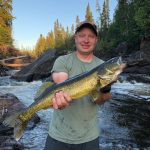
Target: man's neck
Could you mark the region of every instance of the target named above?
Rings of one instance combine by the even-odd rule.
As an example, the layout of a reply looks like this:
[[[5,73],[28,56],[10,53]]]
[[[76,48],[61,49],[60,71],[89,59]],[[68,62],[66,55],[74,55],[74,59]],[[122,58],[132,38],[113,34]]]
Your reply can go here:
[[[93,53],[85,54],[82,53],[82,55],[80,52],[76,51],[76,54],[77,58],[83,62],[91,62],[93,58]]]

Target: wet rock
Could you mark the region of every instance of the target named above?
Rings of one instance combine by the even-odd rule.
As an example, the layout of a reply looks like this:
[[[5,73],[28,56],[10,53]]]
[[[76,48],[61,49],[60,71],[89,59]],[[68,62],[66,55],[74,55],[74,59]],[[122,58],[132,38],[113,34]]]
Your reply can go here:
[[[22,146],[17,142],[15,140],[13,137],[13,128],[11,127],[4,126],[2,123],[5,118],[16,112],[18,112],[24,108],[25,108],[24,104],[23,104],[19,101],[17,97],[16,97],[12,94],[6,94],[4,95],[0,93],[0,149],[14,149],[16,150],[16,146],[19,149],[21,149]],[[40,118],[36,115],[35,115],[30,122],[28,127],[27,128],[28,130],[33,129],[40,120]]]
[[[141,39],[140,47],[141,51],[143,49],[149,49],[150,47],[150,37],[144,37]]]
[[[56,50],[49,50],[47,51],[36,60],[32,63],[29,65],[25,67],[24,68],[13,75],[12,76],[11,78],[19,81],[25,81],[30,82],[34,80],[38,80],[49,77],[50,76],[52,67],[55,60],[58,56],[59,54],[56,53]]]
[[[8,72],[9,69],[0,64],[0,77],[4,76],[8,76],[9,75]]]
[[[143,49],[136,52],[132,54],[125,58],[128,64],[127,68],[123,71],[126,73],[142,74],[145,74],[150,75],[150,48],[146,49]]]
[[[126,54],[127,52],[127,43],[125,42],[120,43],[116,48],[115,51],[118,55],[119,53],[119,56],[122,56]]]
[[[128,77],[125,79],[130,82],[135,81],[137,82],[148,83],[146,84],[150,83],[150,76],[145,74],[128,74]],[[150,69],[150,68],[149,67],[149,69]]]

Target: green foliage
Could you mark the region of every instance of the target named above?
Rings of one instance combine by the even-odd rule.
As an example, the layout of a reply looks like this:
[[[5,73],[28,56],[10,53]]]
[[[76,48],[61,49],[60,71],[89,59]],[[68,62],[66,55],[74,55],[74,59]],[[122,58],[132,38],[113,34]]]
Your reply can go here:
[[[10,28],[6,27],[1,27],[0,25],[0,46],[5,45],[9,46],[10,45],[12,44],[11,33]]]
[[[139,28],[140,32],[143,36],[150,36],[150,0],[135,0],[135,16],[134,16],[136,23]]]
[[[55,47],[55,40],[53,32],[51,32],[53,31],[49,32],[46,38],[46,49],[54,49]]]
[[[43,53],[46,48],[46,40],[42,34],[41,33],[40,37],[37,42],[35,48],[35,52],[37,56],[39,56]]]
[[[117,45],[122,42],[126,42],[128,46],[128,52],[126,53],[131,53],[135,50],[138,50],[140,43],[141,36],[142,37],[149,37],[150,35],[150,8],[150,1],[148,0],[118,0],[118,5],[114,15],[113,22],[111,22],[107,29],[105,26],[106,26],[106,23],[102,21],[105,19],[101,18],[101,20],[102,28],[99,34],[101,39],[101,41],[97,44],[101,45],[101,49],[108,49],[108,50],[116,48]],[[103,8],[103,12],[101,17],[103,17],[103,14],[105,14],[104,7]]]
[[[79,16],[76,16],[76,27],[77,27],[80,21]]]
[[[96,0],[96,11],[98,15],[96,22],[98,30],[99,31],[100,31],[101,25],[101,9],[99,4],[99,0]]]
[[[12,11],[12,0],[0,0],[0,46],[12,46],[13,39],[12,38],[12,18],[13,20]]]
[[[107,29],[109,25],[109,11],[108,4],[108,0],[106,0],[105,2],[104,0],[103,9],[101,15],[101,29],[102,31]]]
[[[90,7],[89,2],[86,9],[85,21],[86,20],[90,22],[93,22],[94,21],[91,10],[90,11]]]
[[[64,36],[63,38],[64,34],[63,36],[64,32],[64,30],[58,20],[58,18],[54,24],[54,29],[55,43],[55,48],[58,49],[63,45],[64,41]]]

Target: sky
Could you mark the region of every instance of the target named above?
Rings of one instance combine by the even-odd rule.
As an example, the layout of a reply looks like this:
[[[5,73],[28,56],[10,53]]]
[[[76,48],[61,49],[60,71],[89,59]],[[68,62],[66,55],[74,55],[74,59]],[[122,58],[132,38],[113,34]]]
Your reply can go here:
[[[74,23],[75,24],[77,14],[79,17],[80,21],[84,21],[85,17],[86,8],[88,4],[89,3],[92,14],[95,21],[98,16],[98,15],[96,11],[96,0],[14,0],[13,3],[13,16],[15,17],[13,21],[13,30],[12,34],[13,34],[14,43],[15,47],[20,48],[24,48],[33,49],[35,45],[41,34],[44,36],[46,36],[48,32],[53,31],[54,26],[54,22],[58,19],[59,23],[61,23],[63,27],[67,27],[68,26],[70,30],[72,24]],[[109,8],[110,12],[110,19],[112,20],[114,12],[116,8],[117,2],[117,0],[110,0],[110,4]],[[103,0],[99,0],[99,4],[102,10]]]

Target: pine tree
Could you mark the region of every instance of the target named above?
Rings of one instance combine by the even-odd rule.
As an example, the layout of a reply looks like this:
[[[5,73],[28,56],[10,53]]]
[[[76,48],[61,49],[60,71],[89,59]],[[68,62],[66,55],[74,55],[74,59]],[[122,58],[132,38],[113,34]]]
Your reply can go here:
[[[105,0],[106,8],[106,14],[107,22],[106,20],[107,24],[107,28],[109,25],[110,20],[109,17],[109,0]]]
[[[55,40],[54,35],[52,30],[51,32],[49,32],[46,38],[46,49],[54,49],[55,47]]]
[[[139,27],[140,33],[142,36],[146,37],[150,37],[150,0],[135,0],[134,4],[135,8],[135,18],[134,16],[137,26]]]
[[[109,24],[109,1],[107,0],[105,0],[103,4],[103,9],[101,15],[101,29],[104,30],[108,28]]]
[[[59,23],[58,18],[54,24],[54,30],[55,44],[55,48],[60,49],[58,48],[62,48],[61,47],[64,43],[64,36],[63,38],[64,35],[63,34],[64,32],[62,27]]]
[[[86,9],[85,21],[86,20],[90,22],[93,22],[94,21],[91,10],[90,11],[90,7],[89,2]]]
[[[11,46],[12,46],[13,42],[12,44],[13,41],[12,36],[12,22],[13,18],[12,13],[12,0],[0,0],[0,46],[4,45]]]
[[[65,49],[68,50],[71,48],[70,42],[71,36],[69,32],[69,30],[68,26],[67,26],[65,34]]]
[[[35,49],[36,56],[40,56],[46,49],[46,41],[45,37],[41,34],[36,44]]]
[[[128,33],[128,14],[129,16],[128,11],[128,0],[119,0],[118,3],[118,8],[115,13],[115,21],[116,21],[118,26],[120,30],[120,34],[123,34],[121,35],[126,36]]]
[[[79,16],[76,16],[76,28],[80,22]]]
[[[71,29],[71,36],[74,35],[75,30],[74,25],[75,24],[72,24]]]
[[[96,22],[98,30],[100,30],[101,26],[101,9],[99,4],[99,0],[96,0],[96,9],[98,16]]]

